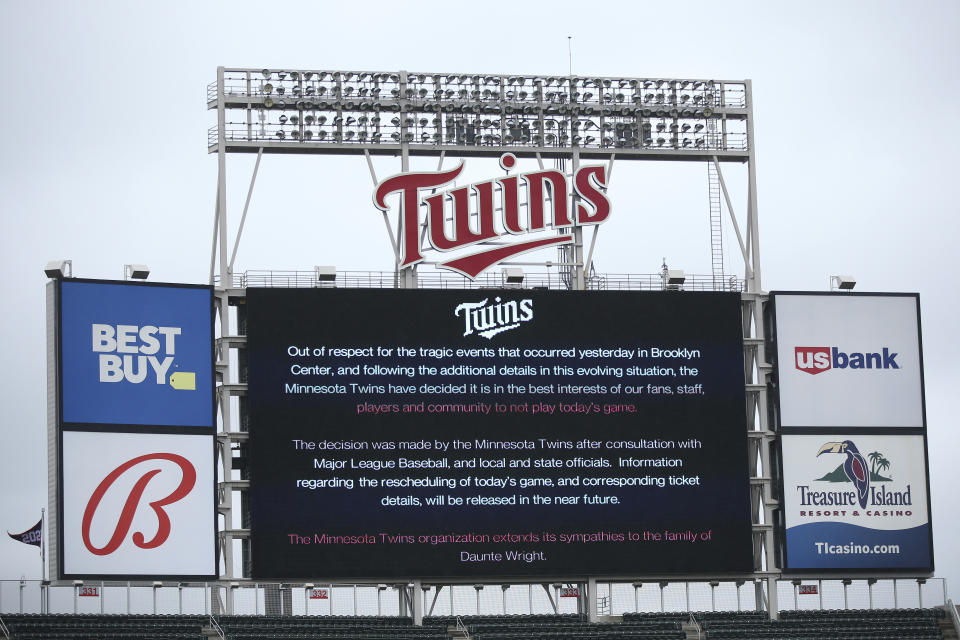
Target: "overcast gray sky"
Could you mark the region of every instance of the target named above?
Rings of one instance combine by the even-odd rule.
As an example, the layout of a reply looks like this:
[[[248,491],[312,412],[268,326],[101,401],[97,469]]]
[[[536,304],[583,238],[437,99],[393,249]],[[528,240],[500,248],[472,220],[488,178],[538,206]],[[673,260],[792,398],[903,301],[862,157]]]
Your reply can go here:
[[[960,2],[653,2],[322,3],[318,2],[0,2],[0,128],[0,261],[4,311],[0,324],[7,343],[0,375],[0,529],[19,532],[35,523],[46,500],[44,262],[70,257],[77,277],[121,278],[123,263],[147,262],[154,281],[206,282],[216,182],[216,158],[206,153],[207,130],[216,120],[206,109],[206,88],[219,66],[245,67],[563,74],[568,70],[568,36],[572,36],[573,73],[593,76],[752,79],[754,89],[761,253],[764,289],[826,290],[830,274],[853,274],[862,291],[918,291],[921,295],[932,498],[937,574],[960,585],[960,556],[953,530],[960,508],[955,492],[957,442],[953,404],[958,384],[956,273],[958,128],[952,125],[960,99]],[[363,158],[264,158],[237,262],[238,269],[310,269],[318,263],[356,270],[391,270],[392,255],[379,213],[370,204],[371,178]],[[706,275],[710,269],[706,168],[700,164],[620,163],[615,167],[610,185],[614,214],[599,235],[595,263],[601,273],[654,273],[665,256],[672,267]],[[39,578],[37,552],[4,536],[0,541],[0,579]],[[253,160],[245,157],[229,159],[228,220],[237,225]],[[731,165],[728,175],[742,204],[744,171]],[[380,177],[399,171],[395,159],[377,160]],[[727,270],[742,272],[732,251]]]

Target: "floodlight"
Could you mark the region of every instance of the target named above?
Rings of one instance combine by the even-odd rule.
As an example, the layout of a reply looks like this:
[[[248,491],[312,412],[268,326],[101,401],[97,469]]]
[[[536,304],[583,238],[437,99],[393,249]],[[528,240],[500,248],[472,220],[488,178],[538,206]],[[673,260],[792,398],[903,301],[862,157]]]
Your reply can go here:
[[[263,69],[262,72],[261,72],[264,78],[268,79],[271,77],[271,73],[269,69]]]
[[[336,266],[315,266],[315,274],[317,282],[331,282],[336,280]]]
[[[831,289],[850,290],[854,289],[856,285],[856,280],[853,276],[847,275],[836,275],[830,277],[830,283]]]
[[[56,260],[52,261],[49,261],[44,268],[45,275],[49,278],[55,278],[72,277],[72,260]]]
[[[270,108],[274,106],[274,101],[270,98],[268,97],[264,99],[263,104],[265,108]]]
[[[685,281],[685,275],[683,270],[669,269],[665,271],[664,276],[665,283],[669,286],[677,286],[682,285]]]
[[[149,277],[150,271],[146,265],[142,264],[124,264],[124,280],[131,279],[145,280]]]

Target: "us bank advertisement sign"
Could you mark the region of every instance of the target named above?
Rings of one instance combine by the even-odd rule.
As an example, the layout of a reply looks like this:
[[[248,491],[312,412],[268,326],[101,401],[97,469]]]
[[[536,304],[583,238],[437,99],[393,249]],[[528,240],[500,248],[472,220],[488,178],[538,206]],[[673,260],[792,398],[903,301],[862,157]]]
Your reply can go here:
[[[923,428],[925,423],[918,295],[914,294],[801,294],[771,293],[776,317],[776,346],[780,426],[784,428],[801,427],[837,428],[878,427]]]
[[[841,435],[800,434],[782,436],[786,570],[867,570],[892,569],[932,571],[933,563],[924,437],[920,435],[871,435],[849,432]]]
[[[190,427],[213,427],[212,291],[210,287],[65,280],[60,283],[60,357],[61,415],[63,424],[97,424]]]
[[[216,577],[213,449],[212,435],[166,434],[135,434],[63,431],[61,544],[63,577],[149,576]]]

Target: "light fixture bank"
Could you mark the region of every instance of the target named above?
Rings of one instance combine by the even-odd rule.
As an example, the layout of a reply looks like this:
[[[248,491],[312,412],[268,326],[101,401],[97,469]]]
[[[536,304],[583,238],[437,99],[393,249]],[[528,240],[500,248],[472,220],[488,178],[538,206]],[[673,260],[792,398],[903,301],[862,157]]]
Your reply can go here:
[[[748,145],[746,123],[748,113],[746,81],[562,76],[346,71],[219,69],[217,81],[209,86],[207,107],[227,110],[231,115],[210,132],[210,147],[225,143],[231,151],[243,150],[245,146],[283,153],[314,152],[363,152],[403,145],[415,150],[454,149],[467,155],[496,155],[496,149],[519,154],[582,151],[586,153],[712,155],[742,156]]]

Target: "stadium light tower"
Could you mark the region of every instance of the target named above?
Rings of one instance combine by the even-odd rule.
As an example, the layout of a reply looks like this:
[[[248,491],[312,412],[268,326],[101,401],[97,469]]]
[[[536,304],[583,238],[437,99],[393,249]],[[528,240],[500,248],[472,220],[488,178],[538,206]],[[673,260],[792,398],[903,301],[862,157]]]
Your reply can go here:
[[[714,290],[739,290],[723,275],[722,232],[722,203],[726,204],[744,267],[743,326],[748,413],[751,454],[768,471],[773,434],[767,427],[768,362],[765,356],[751,81],[702,78],[471,73],[426,71],[246,68],[220,66],[207,92],[207,107],[216,114],[216,123],[207,131],[208,152],[217,156],[218,176],[209,284],[219,284],[218,307],[221,327],[230,327],[230,298],[243,296],[244,280],[234,280],[234,263],[259,166],[264,154],[363,156],[375,185],[380,185],[371,157],[399,157],[399,173],[409,174],[411,157],[439,158],[438,172],[449,158],[500,158],[503,170],[512,177],[513,163],[502,162],[508,157],[544,164],[552,160],[563,179],[572,178],[589,163],[602,163],[609,176],[614,160],[695,162],[707,164],[711,198],[711,243]],[[578,215],[556,229],[537,229],[538,233],[570,234],[570,243],[558,247],[556,261],[513,263],[509,267],[529,264],[560,268],[564,287],[574,290],[590,289],[594,249],[600,226],[594,224],[591,238]],[[766,581],[769,607],[775,611],[776,585],[773,523],[778,504],[766,497],[754,506],[753,523],[756,546],[753,579]],[[227,158],[234,153],[257,156],[233,247],[228,243]],[[417,289],[419,261],[404,262],[402,206],[393,213],[382,210],[395,260],[394,287]],[[745,209],[735,213],[721,166],[746,165]],[[224,440],[242,440],[229,396],[243,384],[218,386]],[[249,532],[225,530],[221,550],[227,581],[233,577],[233,540]],[[693,277],[678,271],[665,274],[663,288],[692,288]],[[423,234],[413,232],[410,244],[422,252],[424,265],[437,264]],[[504,269],[501,282],[518,287],[530,284],[532,274]],[[312,286],[332,286],[337,271],[317,268]],[[754,477],[764,496],[772,496],[770,472]],[[222,472],[229,484],[233,466],[228,447],[223,447]],[[227,522],[232,522],[233,499],[222,499],[217,508]],[[241,349],[239,336],[221,336],[226,349]],[[584,197],[573,186],[565,194],[574,205]],[[496,246],[496,239],[484,238],[475,245]],[[229,358],[225,358],[224,380],[231,378]]]
[[[266,154],[378,155],[400,157],[402,172],[408,171],[410,156],[499,157],[508,152],[519,158],[552,159],[569,161],[575,172],[581,161],[664,160],[709,163],[730,209],[721,163],[747,163],[749,172],[745,231],[737,231],[749,291],[760,291],[751,94],[750,81],[697,78],[605,77],[396,71],[218,68],[216,81],[208,86],[208,108],[217,112],[217,124],[208,130],[208,152],[218,154],[218,196],[214,264],[219,244],[220,280],[226,284],[230,280],[240,232],[228,259],[226,228],[226,154],[255,153],[258,159],[250,185],[252,191],[261,157]],[[585,251],[581,225],[573,225],[575,240],[562,263],[569,263],[572,289],[585,289],[593,251]],[[397,251],[398,287],[416,288],[417,264],[403,266]],[[722,287],[725,280],[715,273],[716,287]]]

